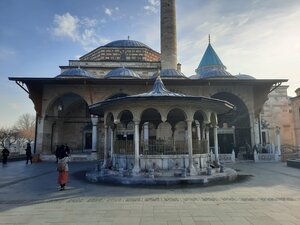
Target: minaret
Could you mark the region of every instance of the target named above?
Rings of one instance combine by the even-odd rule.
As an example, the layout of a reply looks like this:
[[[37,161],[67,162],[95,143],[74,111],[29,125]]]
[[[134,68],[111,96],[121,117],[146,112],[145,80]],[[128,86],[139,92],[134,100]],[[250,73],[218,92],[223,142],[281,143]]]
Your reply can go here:
[[[161,69],[172,69],[177,70],[177,53],[176,32],[176,1],[174,0],[161,0]]]

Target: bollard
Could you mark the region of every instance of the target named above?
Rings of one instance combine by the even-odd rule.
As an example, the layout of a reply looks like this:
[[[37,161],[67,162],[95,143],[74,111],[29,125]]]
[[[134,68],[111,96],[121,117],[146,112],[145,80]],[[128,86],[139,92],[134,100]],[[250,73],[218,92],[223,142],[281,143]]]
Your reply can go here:
[[[123,168],[119,168],[119,176],[123,177],[124,175],[124,169]]]
[[[220,164],[220,173],[224,173],[225,166],[222,164]]]
[[[149,168],[148,173],[149,178],[152,178],[153,180],[154,176],[154,169],[150,169]]]
[[[208,176],[212,175],[212,169],[209,165],[207,168],[207,174]]]

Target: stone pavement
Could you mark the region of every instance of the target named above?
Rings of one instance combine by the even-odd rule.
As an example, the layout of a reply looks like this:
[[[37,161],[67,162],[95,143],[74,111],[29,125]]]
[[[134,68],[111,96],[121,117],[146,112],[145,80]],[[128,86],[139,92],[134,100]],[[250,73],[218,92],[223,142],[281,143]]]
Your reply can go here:
[[[286,163],[238,163],[230,165],[242,174],[250,174],[254,176],[242,181],[230,184],[204,187],[195,186],[167,187],[135,187],[113,186],[89,183],[85,180],[83,171],[88,170],[94,167],[94,163],[90,162],[78,163],[70,163],[70,181],[67,191],[58,191],[56,181],[57,177],[55,162],[45,162],[28,165],[23,161],[9,162],[7,166],[0,165],[0,224],[44,224],[48,225],[63,224],[116,225],[229,225],[276,225],[280,224],[289,225],[300,225],[300,169],[286,167]]]

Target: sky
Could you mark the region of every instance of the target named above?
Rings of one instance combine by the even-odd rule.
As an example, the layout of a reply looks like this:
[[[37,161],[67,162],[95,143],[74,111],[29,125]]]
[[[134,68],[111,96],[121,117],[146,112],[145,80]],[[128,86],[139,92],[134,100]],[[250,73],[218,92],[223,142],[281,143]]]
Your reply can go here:
[[[28,113],[34,114],[34,107],[26,92],[15,83],[7,77],[54,77],[60,73],[59,66],[68,65],[68,60],[76,59],[90,51],[111,41],[130,38],[144,43],[160,53],[160,0],[0,0],[0,101],[1,105],[0,116],[0,127],[5,127],[13,125],[21,114]],[[300,32],[300,0],[292,0],[177,0],[177,30],[178,60],[182,65],[182,72],[187,76],[194,75],[200,61],[208,44],[208,33],[211,37],[211,43],[223,63],[231,74],[247,74],[259,79],[288,79],[288,96],[295,97],[295,91],[300,85]]]

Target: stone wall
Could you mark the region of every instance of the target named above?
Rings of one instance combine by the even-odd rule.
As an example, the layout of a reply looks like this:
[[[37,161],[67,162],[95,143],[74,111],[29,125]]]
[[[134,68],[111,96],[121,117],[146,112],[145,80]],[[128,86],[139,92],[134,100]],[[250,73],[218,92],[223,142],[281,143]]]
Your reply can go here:
[[[159,61],[160,59],[160,54],[150,49],[144,48],[121,48],[101,47],[80,58],[81,61],[147,61],[152,62]]]
[[[299,88],[296,90],[297,96],[293,98],[291,98],[291,105],[293,116],[293,121],[294,119],[293,125],[294,123],[295,140],[295,144],[298,146],[300,146],[300,92],[299,94],[300,88]]]
[[[285,145],[286,144],[291,145],[295,145],[294,130],[294,126],[292,110],[291,104],[287,95],[287,90],[288,86],[280,86],[270,93],[268,96],[269,99],[267,101],[264,105],[261,115],[262,124],[261,125],[263,132],[266,132],[267,143],[274,144],[276,145],[276,136],[275,132],[277,126],[280,128],[281,145]]]

